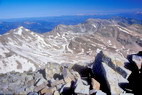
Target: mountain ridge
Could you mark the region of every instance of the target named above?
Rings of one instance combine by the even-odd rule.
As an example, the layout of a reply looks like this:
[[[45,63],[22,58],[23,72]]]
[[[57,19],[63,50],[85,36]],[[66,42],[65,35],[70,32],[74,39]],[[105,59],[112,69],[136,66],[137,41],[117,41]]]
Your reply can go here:
[[[1,29],[0,27],[1,34],[3,34],[11,29],[14,29],[20,26],[23,26],[35,32],[39,33],[43,33],[52,31],[56,26],[60,24],[69,25],[74,25],[85,22],[85,21],[90,18],[99,19],[97,18],[104,19],[114,19],[114,18],[120,21],[120,20],[123,21],[133,24],[142,24],[142,23],[141,19],[135,18],[135,16],[131,17],[127,16],[116,15],[118,16],[112,15],[113,16],[102,15],[96,16],[98,15],[94,15],[90,16],[65,16],[55,17],[35,18],[15,19],[2,20],[0,23],[0,25]]]
[[[33,70],[33,71],[45,65],[50,62],[61,64],[65,63],[70,64],[80,64],[89,63],[93,61],[94,60],[94,56],[99,52],[97,51],[106,51],[111,52],[112,56],[116,54],[120,55],[119,59],[125,59],[126,54],[134,53],[141,50],[142,39],[141,29],[142,25],[128,25],[124,23],[123,24],[123,25],[114,20],[91,19],[90,19],[89,19],[84,23],[83,23],[76,25],[60,25],[56,27],[53,31],[42,34],[36,33],[26,29],[23,27],[19,27],[1,36],[0,37],[0,51],[2,51],[0,54],[0,59],[1,59],[0,63],[3,64],[0,70],[4,73],[12,71],[22,72],[24,71]],[[28,67],[25,65],[30,64]],[[12,69],[7,69],[10,68]]]

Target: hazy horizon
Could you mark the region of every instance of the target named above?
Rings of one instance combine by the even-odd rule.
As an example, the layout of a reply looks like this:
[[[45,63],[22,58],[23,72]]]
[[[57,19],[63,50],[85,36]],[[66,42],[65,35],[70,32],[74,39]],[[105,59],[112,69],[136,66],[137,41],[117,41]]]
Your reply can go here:
[[[0,19],[4,19],[19,18],[39,17],[43,17],[58,16],[78,15],[83,15],[108,14],[128,13],[137,12],[142,12],[142,5],[141,7],[142,1],[140,0],[106,0],[108,1],[104,0],[0,0],[0,13],[1,11]]]

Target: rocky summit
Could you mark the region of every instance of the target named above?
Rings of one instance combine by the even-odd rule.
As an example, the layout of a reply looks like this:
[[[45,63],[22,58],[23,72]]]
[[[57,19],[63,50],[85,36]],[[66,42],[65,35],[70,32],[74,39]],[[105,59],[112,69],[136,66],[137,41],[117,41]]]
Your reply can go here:
[[[65,64],[61,65],[54,63],[48,63],[44,68],[37,70],[33,72],[34,71],[23,72],[25,73],[12,72],[0,75],[0,93],[3,94],[18,94],[37,95],[141,95],[142,93],[140,87],[141,89],[142,83],[141,77],[142,75],[141,68],[138,67],[139,62],[142,58],[142,54],[136,54],[128,55],[128,62],[124,63],[119,62],[111,56],[109,55],[105,52],[100,51],[97,55],[95,61],[89,64],[84,66],[77,64]],[[138,59],[133,59],[134,55],[138,57]]]
[[[89,19],[85,22],[77,25],[58,25],[53,31],[41,34],[32,31],[21,26],[16,29],[11,30],[5,34],[0,35],[0,94],[17,94],[40,95],[91,95],[141,95],[141,92],[139,88],[141,86],[142,78],[141,74],[142,70],[141,66],[142,62],[142,26],[137,24],[131,24],[123,22],[113,19]]]

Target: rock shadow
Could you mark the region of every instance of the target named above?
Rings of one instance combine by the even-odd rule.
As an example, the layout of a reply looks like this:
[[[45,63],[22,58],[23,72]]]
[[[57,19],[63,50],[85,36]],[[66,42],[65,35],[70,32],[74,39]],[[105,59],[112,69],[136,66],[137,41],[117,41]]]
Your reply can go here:
[[[62,75],[55,73],[53,76],[53,77],[56,81],[58,79],[59,80],[63,79],[63,75]]]
[[[137,55],[142,57],[142,51],[140,52],[136,54],[128,55],[127,58],[129,62],[125,63],[125,68],[129,69],[131,72],[130,76],[128,78],[129,83],[125,84],[127,83],[123,83],[119,84],[121,88],[125,90],[127,92],[129,92],[128,89],[133,91],[131,92],[135,94],[133,95],[142,95],[142,90],[141,92],[142,84],[142,66],[141,69],[138,68],[135,62],[134,62],[132,57],[134,56],[132,55]]]
[[[42,74],[43,78],[47,80],[46,75],[45,69],[41,69],[37,71],[41,74]]]
[[[101,84],[100,87],[100,89],[104,92],[108,94],[106,95],[111,95],[110,88],[110,87],[107,80],[106,79],[106,70],[105,72],[104,68],[102,64],[103,60],[102,61],[102,56],[104,56],[103,52],[99,52],[101,53],[98,53],[96,57],[94,62],[93,63],[93,69],[92,70],[94,74],[94,78]]]
[[[72,69],[80,74],[81,77],[88,77],[88,75],[90,72],[89,68],[87,66],[83,66],[76,64],[74,65],[73,65]]]

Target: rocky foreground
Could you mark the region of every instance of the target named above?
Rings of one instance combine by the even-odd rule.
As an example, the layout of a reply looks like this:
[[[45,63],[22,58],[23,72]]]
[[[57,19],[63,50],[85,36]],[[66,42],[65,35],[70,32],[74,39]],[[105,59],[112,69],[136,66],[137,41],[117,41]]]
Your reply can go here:
[[[69,64],[64,64],[60,65],[55,63],[50,63],[45,66],[45,68],[40,69],[33,72],[32,71],[22,73],[12,72],[0,75],[0,93],[3,94],[18,94],[39,95],[142,95],[141,86],[142,88],[142,51],[137,54],[129,55],[127,59],[126,63],[122,63],[116,60],[111,56],[105,52],[100,51],[97,55],[94,62],[83,66],[78,64],[73,65]]]

